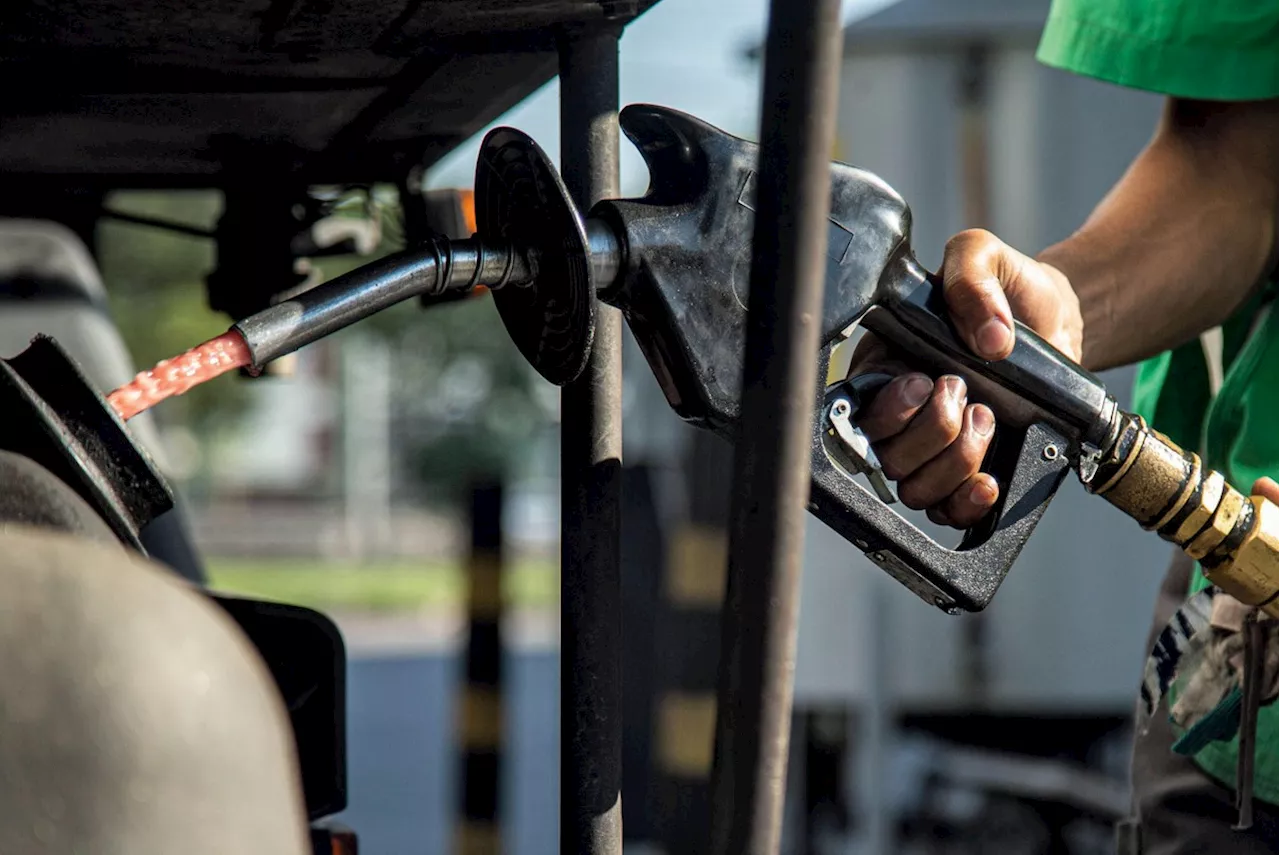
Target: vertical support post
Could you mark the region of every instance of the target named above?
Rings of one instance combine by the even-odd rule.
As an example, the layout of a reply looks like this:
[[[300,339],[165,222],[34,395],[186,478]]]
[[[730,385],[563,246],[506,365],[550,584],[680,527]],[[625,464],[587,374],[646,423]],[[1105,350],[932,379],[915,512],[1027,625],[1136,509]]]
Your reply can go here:
[[[659,676],[658,629],[661,577],[655,570],[662,566],[667,533],[660,504],[658,467],[647,463],[637,464],[634,454],[623,469],[622,488],[621,578],[622,592],[621,666],[626,678],[621,684],[621,701],[625,714],[626,737],[622,746],[621,799],[628,807],[623,848],[631,843],[653,841],[661,828],[650,797],[654,764],[655,679]],[[623,451],[631,455],[630,446]]]
[[[471,547],[468,559],[468,637],[466,653],[466,678],[457,723],[462,756],[462,796],[454,846],[458,855],[496,855],[502,850],[499,811],[503,725],[501,616],[502,608],[502,518],[503,490],[499,482],[474,485],[470,498]]]
[[[621,775],[620,631],[621,367],[621,318],[618,310],[599,304],[593,351],[585,374],[562,390],[561,493],[561,745],[560,825],[561,853],[576,855],[620,855],[622,850]],[[620,26],[607,23],[562,33],[560,45],[561,117],[561,166],[565,183],[576,204],[585,212],[598,200],[619,194],[618,49]]]
[[[772,0],[765,56],[758,191],[739,428],[735,450],[727,589],[723,621],[715,762],[712,779],[711,852],[715,855],[776,855],[779,847],[791,717],[799,585],[810,468],[810,439],[818,381],[817,356],[826,256],[830,190],[829,157],[833,145],[841,38],[840,0]]]
[[[989,52],[985,44],[972,45],[966,50],[961,68],[961,83],[958,98],[961,120],[960,178],[964,223],[964,228],[991,228],[991,190],[988,175],[990,148],[988,140],[989,104]],[[985,612],[965,615],[961,620],[960,684],[967,702],[980,706],[987,702],[990,682],[988,671],[988,618]]]

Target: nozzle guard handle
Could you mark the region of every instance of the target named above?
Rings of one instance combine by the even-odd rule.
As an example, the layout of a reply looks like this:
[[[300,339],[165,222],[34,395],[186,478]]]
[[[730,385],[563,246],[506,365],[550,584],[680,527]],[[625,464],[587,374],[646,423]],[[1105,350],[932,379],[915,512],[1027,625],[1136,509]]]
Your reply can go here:
[[[1070,469],[1066,440],[1046,424],[1037,422],[1023,429],[1002,428],[985,468],[1000,484],[1000,497],[995,508],[953,548],[943,546],[898,513],[842,467],[828,449],[823,405],[833,391],[850,381],[820,387],[812,438],[810,511],[828,526],[857,547],[876,565],[927,602],[951,614],[980,611],[988,606]],[[833,347],[824,350],[818,376],[825,378]]]

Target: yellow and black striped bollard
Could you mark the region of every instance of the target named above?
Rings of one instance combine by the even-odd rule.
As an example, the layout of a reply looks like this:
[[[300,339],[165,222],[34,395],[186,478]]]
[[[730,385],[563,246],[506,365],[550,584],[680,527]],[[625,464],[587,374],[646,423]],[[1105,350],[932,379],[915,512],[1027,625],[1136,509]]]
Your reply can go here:
[[[728,491],[732,457],[732,447],[715,437],[701,432],[693,437],[693,447],[685,465],[689,517],[673,527],[669,540],[660,594],[658,629],[659,659],[654,721],[655,821],[660,827],[663,846],[668,855],[682,855],[703,852],[710,807],[710,774],[713,760],[721,613],[727,573]]]
[[[471,490],[471,543],[467,571],[468,632],[465,659],[465,680],[458,715],[458,734],[462,759],[462,787],[455,848],[457,855],[496,855],[501,849],[501,829],[499,821],[499,801],[503,731],[501,610],[502,606],[502,515],[503,491],[500,484],[480,484]]]

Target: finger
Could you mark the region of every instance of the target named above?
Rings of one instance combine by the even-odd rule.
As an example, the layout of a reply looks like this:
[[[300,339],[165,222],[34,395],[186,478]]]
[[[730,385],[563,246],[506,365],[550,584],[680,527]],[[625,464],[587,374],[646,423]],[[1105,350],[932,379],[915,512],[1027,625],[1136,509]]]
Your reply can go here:
[[[898,376],[913,371],[908,365],[896,356],[892,348],[885,342],[868,333],[858,341],[851,356],[847,376],[851,377],[874,372],[881,372]]]
[[[1265,498],[1269,501],[1275,504],[1280,504],[1280,487],[1275,480],[1268,478],[1260,478],[1254,484],[1251,493]]]
[[[937,507],[933,507],[928,509],[926,513],[927,518],[936,525],[949,526],[955,527],[953,523],[943,510]]]
[[[995,421],[991,410],[984,405],[977,404],[966,407],[962,429],[956,440],[937,456],[931,459],[898,485],[898,497],[907,507],[918,510],[932,507],[942,503],[979,471],[994,433]]]
[[[881,364],[888,359],[889,349],[886,343],[874,335],[868,332],[861,337],[855,344],[850,360],[850,375],[857,373],[865,373],[865,369],[860,366]]]
[[[990,474],[980,472],[970,478],[955,491],[942,506],[942,510],[954,527],[966,529],[976,525],[995,505],[999,497],[999,490],[997,482]]]
[[[929,400],[934,387],[933,381],[925,375],[913,372],[898,377],[885,386],[859,414],[857,424],[872,443],[900,434]]]
[[[969,230],[956,235],[947,243],[941,272],[945,299],[957,329],[973,351],[985,359],[1002,359],[1011,352],[1013,345],[1013,316],[1001,282],[1002,254],[1014,251],[988,232],[981,230]]]
[[[942,453],[960,434],[963,418],[967,389],[962,379],[951,374],[938,379],[929,401],[910,421],[909,425],[898,434],[882,442],[876,449],[886,475],[894,481],[903,481],[927,462]]]

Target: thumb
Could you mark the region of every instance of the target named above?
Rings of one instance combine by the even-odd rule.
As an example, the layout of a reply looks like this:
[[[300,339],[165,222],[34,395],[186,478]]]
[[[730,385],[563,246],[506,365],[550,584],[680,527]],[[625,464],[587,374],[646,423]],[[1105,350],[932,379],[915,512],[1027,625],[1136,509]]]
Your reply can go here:
[[[1269,501],[1274,504],[1280,505],[1280,487],[1275,480],[1268,478],[1259,478],[1254,484],[1252,490],[1252,494],[1264,497]]]
[[[991,233],[980,230],[969,230],[955,235],[947,244],[941,271],[945,300],[958,331],[975,353],[985,359],[1002,359],[1010,353],[1014,344],[1013,317],[1000,276],[1003,267],[1001,255],[1009,249]]]

